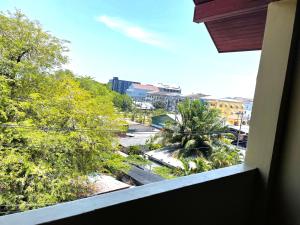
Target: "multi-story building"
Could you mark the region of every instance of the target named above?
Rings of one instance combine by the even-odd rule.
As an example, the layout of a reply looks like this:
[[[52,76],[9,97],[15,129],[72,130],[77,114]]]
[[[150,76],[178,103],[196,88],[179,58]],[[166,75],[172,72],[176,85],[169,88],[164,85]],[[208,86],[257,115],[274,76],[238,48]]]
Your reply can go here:
[[[165,109],[169,111],[176,111],[177,104],[182,100],[183,100],[183,98],[181,94],[177,93],[164,92],[158,91],[160,92],[150,92],[147,94],[146,101],[148,101],[154,104],[157,102],[163,102],[165,106]]]
[[[176,93],[181,94],[181,88],[179,86],[175,86],[174,84],[174,86],[160,83],[159,83],[154,86],[158,87],[160,92],[169,93]]]
[[[252,114],[253,100],[249,99],[250,100],[244,101],[245,117],[247,124],[250,124],[251,116]]]
[[[127,88],[126,94],[130,96],[134,101],[146,101],[146,97],[148,96],[148,93],[153,92],[159,92],[159,90],[156,86],[148,84],[142,84],[132,83],[128,89]]]
[[[156,102],[161,102],[165,105],[165,109],[169,111],[176,111],[176,109],[177,103],[183,99],[181,93],[181,89],[182,88],[173,86],[161,84],[161,83],[156,86],[148,84],[132,83],[126,91],[126,94],[130,96],[134,101],[139,102],[147,102],[153,104],[158,103]]]
[[[202,97],[201,99],[203,102],[207,102],[210,107],[220,110],[222,116],[224,120],[224,123],[230,125],[240,125],[243,119],[244,113],[244,106],[243,102],[234,99],[224,98],[218,98],[210,96],[206,96],[208,97]]]
[[[117,92],[121,94],[125,94],[128,88],[133,84],[141,84],[138,82],[129,81],[123,80],[119,80],[119,78],[117,77],[113,77],[113,79],[108,82],[111,84],[111,88],[112,90]]]
[[[253,105],[253,99],[240,97],[236,97],[232,98],[229,99],[232,99],[242,102],[244,106],[243,123],[245,125],[249,125],[251,118],[252,109]]]

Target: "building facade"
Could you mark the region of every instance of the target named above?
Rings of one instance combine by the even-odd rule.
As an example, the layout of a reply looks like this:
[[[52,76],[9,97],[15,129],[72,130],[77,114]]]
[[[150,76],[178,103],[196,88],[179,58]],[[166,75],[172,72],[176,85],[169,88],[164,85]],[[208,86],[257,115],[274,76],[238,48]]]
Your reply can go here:
[[[208,96],[209,97],[205,97],[201,98],[202,101],[208,103],[209,106],[213,108],[217,109],[221,112],[221,116],[222,116],[224,120],[224,124],[238,126],[245,119],[243,119],[245,112],[244,106],[243,102],[236,100],[233,99],[219,98]]]
[[[183,99],[182,95],[178,93],[174,93],[164,92],[158,91],[160,92],[150,92],[147,94],[146,101],[150,102],[155,105],[155,103],[160,102],[164,103],[165,109],[168,111],[176,112],[177,105],[180,101],[184,100]]]
[[[117,77],[113,77],[113,79],[108,82],[111,84],[111,88],[112,90],[117,92],[121,94],[125,94],[128,88],[133,84],[141,84],[138,82],[129,81],[123,80],[119,80],[119,78]]]
[[[159,90],[156,86],[147,84],[146,85],[142,84],[138,84],[134,83],[133,84],[132,83],[128,89],[127,88],[126,94],[130,96],[134,101],[140,101],[138,102],[146,101],[146,100],[148,93],[153,92],[158,92]]]
[[[244,101],[245,117],[246,122],[249,126],[251,119],[253,104],[253,100],[246,100],[248,101]]]
[[[150,104],[154,105],[157,103],[162,103],[163,107],[168,111],[176,112],[177,105],[183,98],[181,94],[181,89],[182,88],[173,86],[161,84],[161,83],[157,85],[143,84],[137,83],[132,83],[126,91],[126,94],[132,98],[135,102],[143,103],[152,103]]]
[[[160,92],[167,93],[174,93],[181,94],[181,90],[180,86],[170,85],[159,83],[158,84],[154,86],[158,87]]]

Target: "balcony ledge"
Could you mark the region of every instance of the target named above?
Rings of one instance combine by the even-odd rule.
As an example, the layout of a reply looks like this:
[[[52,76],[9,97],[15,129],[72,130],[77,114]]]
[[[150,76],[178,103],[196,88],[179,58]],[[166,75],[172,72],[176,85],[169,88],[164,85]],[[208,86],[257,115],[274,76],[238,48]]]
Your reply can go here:
[[[201,193],[201,185],[212,183],[220,181],[228,178],[229,183],[231,177],[248,175],[252,176],[257,173],[257,170],[242,164],[240,165],[225,168],[202,173],[165,181],[158,182],[133,188],[114,192],[69,202],[59,204],[52,206],[14,214],[4,216],[0,217],[0,225],[13,225],[20,224],[24,225],[43,224],[78,224],[73,222],[65,222],[72,218],[78,218],[84,215],[98,214],[105,209],[112,207],[116,207],[139,201],[144,199],[148,199],[155,196],[161,196],[166,197],[170,193],[183,190],[183,193],[194,188],[199,189],[199,193]],[[165,204],[170,204],[171,208],[173,206],[169,200],[166,200]],[[178,198],[178,204],[186,204]],[[222,190],[222,185],[217,186]],[[204,197],[208,193],[203,193]],[[94,223],[89,221],[89,225]],[[193,197],[190,204],[192,205]],[[117,210],[115,215],[118,215]],[[151,209],[149,214],[151,214]]]

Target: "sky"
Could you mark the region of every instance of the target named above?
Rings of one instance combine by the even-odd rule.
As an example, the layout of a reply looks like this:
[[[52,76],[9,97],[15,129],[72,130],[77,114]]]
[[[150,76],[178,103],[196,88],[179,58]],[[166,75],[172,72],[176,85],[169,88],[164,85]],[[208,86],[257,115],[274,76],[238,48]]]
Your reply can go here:
[[[19,9],[31,19],[39,21],[44,30],[48,31],[56,37],[70,41],[68,45],[70,50],[69,55],[70,61],[66,67],[79,75],[88,75],[93,77],[98,81],[106,83],[114,76],[118,75],[119,79],[135,81],[148,84],[162,83],[178,85],[182,88],[183,94],[202,93],[222,97],[253,97],[255,88],[256,78],[259,63],[260,51],[233,53],[218,53],[204,25],[193,23],[193,16],[194,4],[192,0],[164,0],[160,1],[146,0],[139,1],[135,0],[0,0],[0,11],[4,12]]]

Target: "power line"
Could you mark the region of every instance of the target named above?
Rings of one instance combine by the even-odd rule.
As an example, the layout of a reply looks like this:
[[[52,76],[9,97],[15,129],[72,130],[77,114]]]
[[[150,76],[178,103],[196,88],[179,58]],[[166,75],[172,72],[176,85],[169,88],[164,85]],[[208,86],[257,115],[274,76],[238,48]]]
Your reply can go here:
[[[96,130],[98,129],[96,128],[62,128],[44,127],[40,127],[42,128],[32,126],[18,125],[5,124],[1,124],[0,126],[4,128],[22,128],[32,130],[51,131],[90,131],[109,132],[125,132],[125,130],[111,129]],[[162,131],[163,133],[167,131],[170,131],[174,133],[183,134],[196,134],[201,135],[224,134],[228,134],[231,132],[227,131],[219,131],[209,132],[205,132],[191,131],[193,132],[187,131],[172,131],[169,129],[167,129]]]
[[[1,124],[0,126],[3,128],[20,128],[32,130],[50,131],[91,131],[108,132],[121,132],[124,130],[113,129],[109,129],[99,130],[96,128],[63,128],[45,127],[41,127],[29,126],[21,125],[5,124]]]

